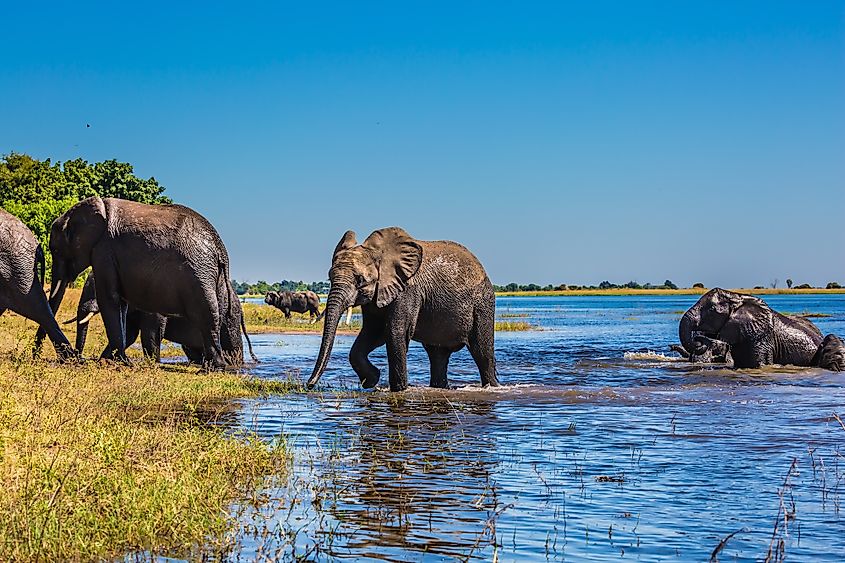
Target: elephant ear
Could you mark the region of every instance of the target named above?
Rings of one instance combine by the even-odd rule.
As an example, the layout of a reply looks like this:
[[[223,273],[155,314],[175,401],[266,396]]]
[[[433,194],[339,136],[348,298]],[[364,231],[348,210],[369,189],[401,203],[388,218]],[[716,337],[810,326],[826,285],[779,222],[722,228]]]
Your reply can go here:
[[[361,244],[372,254],[379,273],[376,291],[376,305],[380,308],[389,305],[407,286],[408,281],[419,270],[422,260],[422,247],[403,229],[396,227],[391,227],[375,231]]]
[[[357,245],[356,234],[354,231],[348,229],[342,237],[336,247],[333,253],[333,261],[337,254],[342,251],[353,247]]]
[[[71,273],[77,275],[91,264],[91,252],[106,230],[107,224],[105,204],[101,198],[95,196],[77,203],[65,214],[66,220],[62,226],[62,233],[71,252],[74,265],[78,271]]]

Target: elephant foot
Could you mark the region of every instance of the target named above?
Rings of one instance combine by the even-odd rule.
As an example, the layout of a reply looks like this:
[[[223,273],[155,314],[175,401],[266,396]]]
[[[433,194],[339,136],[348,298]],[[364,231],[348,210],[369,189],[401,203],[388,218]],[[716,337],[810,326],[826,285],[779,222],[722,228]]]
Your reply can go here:
[[[376,369],[375,374],[367,377],[359,377],[360,384],[363,388],[368,389],[374,388],[378,383],[380,379],[380,370]]]
[[[83,361],[82,354],[68,344],[61,344],[56,347],[56,353],[60,363],[80,363]]]

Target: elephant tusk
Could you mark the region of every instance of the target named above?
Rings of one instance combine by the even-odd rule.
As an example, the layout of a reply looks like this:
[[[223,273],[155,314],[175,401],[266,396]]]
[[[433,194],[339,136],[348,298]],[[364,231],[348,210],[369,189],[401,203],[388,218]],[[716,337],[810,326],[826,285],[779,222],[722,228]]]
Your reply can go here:
[[[70,324],[76,321],[78,317],[73,317],[63,322],[63,324]]]
[[[49,297],[50,301],[51,300],[55,299],[58,294],[64,286],[64,281],[62,280],[58,280],[52,288],[52,291]]]
[[[93,317],[95,313],[91,312],[89,312],[85,317],[80,320],[79,319],[79,324],[85,324],[89,322]]]

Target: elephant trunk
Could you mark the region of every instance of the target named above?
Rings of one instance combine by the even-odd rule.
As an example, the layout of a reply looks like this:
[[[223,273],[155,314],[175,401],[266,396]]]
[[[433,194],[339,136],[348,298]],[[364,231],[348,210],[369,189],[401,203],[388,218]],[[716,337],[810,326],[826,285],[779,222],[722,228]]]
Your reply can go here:
[[[700,312],[696,304],[684,314],[679,325],[679,335],[682,346],[690,354],[694,353],[695,349],[694,338],[693,334],[698,328],[700,320]]]
[[[89,312],[88,314],[81,318],[76,319],[77,323],[76,340],[76,349],[81,354],[83,353],[87,337],[89,322],[95,313]]]
[[[351,305],[351,294],[347,290],[332,288],[328,296],[325,311],[324,309],[325,320],[320,350],[311,376],[308,381],[307,386],[312,387],[318,382],[324,371],[330,355],[341,316],[345,309]]]

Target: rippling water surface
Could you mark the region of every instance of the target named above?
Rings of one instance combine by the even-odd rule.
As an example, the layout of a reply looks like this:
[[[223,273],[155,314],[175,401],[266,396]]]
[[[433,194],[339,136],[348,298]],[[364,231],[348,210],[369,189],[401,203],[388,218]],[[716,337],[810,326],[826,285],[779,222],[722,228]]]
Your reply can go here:
[[[359,392],[346,355],[354,337],[339,336],[320,392],[245,402],[239,422],[269,439],[285,434],[293,452],[291,478],[268,491],[259,507],[244,505],[236,553],[247,560],[265,554],[304,554],[315,559],[542,561],[563,559],[708,560],[723,538],[734,532],[719,554],[720,560],[761,560],[773,545],[795,560],[844,560],[845,526],[840,504],[845,477],[845,430],[832,415],[845,411],[845,376],[819,370],[782,367],[736,372],[717,366],[694,366],[673,358],[666,348],[677,341],[679,315],[697,299],[692,296],[499,298],[496,313],[537,326],[540,331],[496,333],[497,360],[502,389],[480,390],[475,366],[465,349],[451,357],[448,391],[428,389],[428,359],[420,344],[412,343],[408,361],[412,389],[404,393]],[[253,335],[260,362],[252,371],[263,378],[308,377],[317,352],[320,335]],[[823,331],[845,335],[845,295],[767,296],[766,300],[777,310],[831,315],[813,319]],[[386,383],[386,360],[382,349],[372,356]]]

